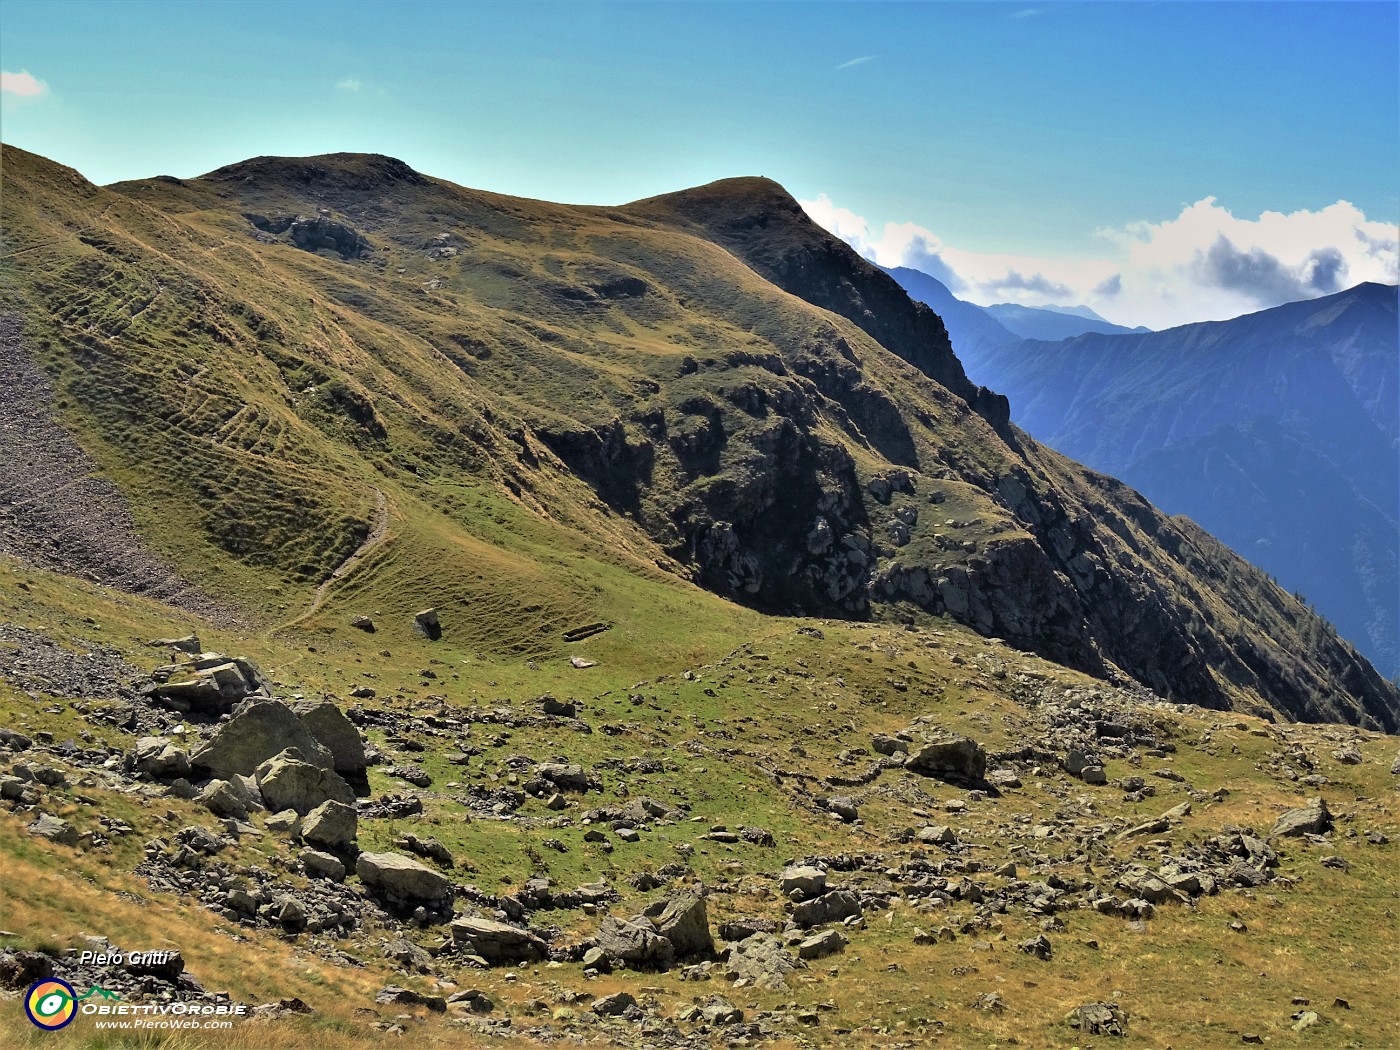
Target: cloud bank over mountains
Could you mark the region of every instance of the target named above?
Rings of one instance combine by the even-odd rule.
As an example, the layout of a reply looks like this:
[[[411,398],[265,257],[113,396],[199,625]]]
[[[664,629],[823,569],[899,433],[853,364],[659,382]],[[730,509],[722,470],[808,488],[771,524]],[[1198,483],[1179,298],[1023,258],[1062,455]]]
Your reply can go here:
[[[1162,328],[1203,320],[1220,320],[1293,301],[1323,296],[1367,280],[1393,284],[1400,280],[1400,226],[1367,218],[1355,205],[1342,200],[1315,211],[1265,212],[1255,219],[1237,217],[1211,196],[1186,206],[1176,218],[1093,231],[1105,248],[1100,257],[1075,259],[969,252],[943,242],[934,232],[913,223],[889,223],[877,230],[863,217],[822,195],[800,202],[812,219],[853,246],[863,256],[883,266],[909,266],[938,278],[958,297],[983,305],[1007,301],[1028,306],[1086,304],[1114,323]]]

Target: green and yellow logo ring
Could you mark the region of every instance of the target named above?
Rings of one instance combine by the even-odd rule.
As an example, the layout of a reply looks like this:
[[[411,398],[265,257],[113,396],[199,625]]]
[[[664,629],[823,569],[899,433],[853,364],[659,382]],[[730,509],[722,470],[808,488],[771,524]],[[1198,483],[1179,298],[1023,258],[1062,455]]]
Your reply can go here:
[[[24,1001],[26,1014],[32,1023],[43,1030],[58,1030],[70,1024],[77,1014],[75,989],[65,981],[54,978],[37,982],[30,986]]]

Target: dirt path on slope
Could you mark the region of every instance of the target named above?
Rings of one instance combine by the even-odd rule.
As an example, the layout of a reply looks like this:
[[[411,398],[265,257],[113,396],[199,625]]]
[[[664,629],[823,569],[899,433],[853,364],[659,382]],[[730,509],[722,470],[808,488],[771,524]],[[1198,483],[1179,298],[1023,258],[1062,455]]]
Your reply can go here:
[[[295,618],[272,629],[272,633],[291,627],[309,618],[321,609],[332,585],[352,572],[370,553],[384,542],[387,536],[389,519],[387,498],[381,490],[376,489],[376,518],[374,527],[363,543],[340,563],[317,588],[310,606]]]

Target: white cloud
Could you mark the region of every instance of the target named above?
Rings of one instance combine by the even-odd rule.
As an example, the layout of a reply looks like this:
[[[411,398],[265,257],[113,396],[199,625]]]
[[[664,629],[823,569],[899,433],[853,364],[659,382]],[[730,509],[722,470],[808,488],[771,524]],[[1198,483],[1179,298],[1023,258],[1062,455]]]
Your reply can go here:
[[[864,218],[822,196],[801,204],[816,222],[848,242],[864,256],[884,266],[908,266],[934,275],[962,298],[984,305],[1009,301],[1031,306],[1085,304],[1118,323],[1159,328],[1208,319],[1223,319],[1288,302],[1325,295],[1368,280],[1395,284],[1400,278],[1400,226],[1369,220],[1357,207],[1343,200],[1316,211],[1265,212],[1256,219],[1239,218],[1210,196],[1186,207],[1175,218],[1095,231],[1106,247],[1098,258],[1071,259],[970,252],[946,244],[932,231],[911,223],[889,223],[875,232]]]
[[[337,89],[355,92],[360,91],[363,85],[361,80],[354,78],[346,78],[339,81],[336,85]]]
[[[871,55],[866,55],[851,59],[834,67],[835,70],[839,71],[863,64],[873,60],[877,56]]]
[[[23,97],[34,97],[48,94],[48,85],[43,81],[39,80],[26,71],[16,73],[0,71],[0,93],[8,93]]]

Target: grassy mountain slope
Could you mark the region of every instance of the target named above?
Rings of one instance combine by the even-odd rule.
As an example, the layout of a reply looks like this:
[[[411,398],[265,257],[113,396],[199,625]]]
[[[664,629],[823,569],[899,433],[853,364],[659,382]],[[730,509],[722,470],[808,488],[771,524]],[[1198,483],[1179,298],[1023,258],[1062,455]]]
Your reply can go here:
[[[1135,1046],[1238,1046],[1243,1034],[1296,1039],[1290,1027],[1305,998],[1321,1018],[1309,1042],[1387,1046],[1398,1035],[1393,1009],[1395,962],[1389,936],[1397,867],[1389,860],[1400,826],[1387,771],[1397,739],[1347,727],[1274,725],[1246,716],[1155,703],[952,625],[915,631],[900,626],[739,616],[724,631],[696,632],[683,654],[606,633],[582,649],[601,661],[577,672],[563,658],[525,662],[482,654],[448,630],[441,641],[320,629],[308,637],[268,638],[211,626],[156,602],[0,560],[0,623],[29,626],[48,638],[42,671],[10,659],[17,642],[0,636],[0,726],[36,739],[13,760],[66,773],[66,783],[36,786],[42,809],[97,837],[95,846],[52,844],[26,831],[35,813],[0,809],[0,947],[59,953],[102,935],[128,951],[179,948],[197,980],[239,1002],[277,1002],[295,996],[315,1012],[240,1025],[234,1032],[149,1033],[142,1046],[280,1049],[316,1045],[339,1049],[383,1045],[385,1029],[407,1016],[405,1046],[548,1046],[561,1038],[640,1047],[655,1039],[656,1025],[697,1050],[735,1034],[775,1047],[965,1045],[1015,1040],[1064,1049],[1087,1042],[1065,1016],[1083,1002],[1117,1002]],[[843,932],[846,950],[801,967],[784,988],[734,987],[721,962],[698,979],[688,968],[588,976],[579,962],[480,968],[441,948],[445,929],[397,923],[381,912],[342,936],[232,920],[218,908],[223,892],[185,895],[148,882],[150,850],[198,826],[229,842],[205,863],[272,874],[275,892],[317,892],[297,862],[299,847],[256,813],[250,821],[262,833],[234,839],[222,820],[160,783],[122,781],[104,761],[131,752],[138,734],[124,726],[138,704],[115,679],[74,695],[63,669],[112,653],[140,676],[167,658],[144,643],[196,627],[209,647],[250,656],[274,679],[280,693],[347,697],[353,686],[374,685],[373,700],[344,701],[365,713],[367,741],[385,757],[369,771],[371,796],[415,796],[425,811],[405,818],[361,816],[359,845],[379,850],[407,834],[434,837],[454,854],[454,867],[433,865],[475,893],[523,896],[529,879],[548,878],[556,891],[600,882],[621,896],[601,911],[630,916],[658,895],[638,874],[704,891],[716,931],[726,922],[785,917],[776,879],[785,863],[814,857],[867,901],[898,893]],[[1325,840],[1277,840],[1280,863],[1264,886],[1242,883],[1132,921],[1090,902],[1131,896],[1115,880],[1206,848],[1217,836],[1264,834],[1279,814],[1320,790],[1331,800],[1339,828]],[[965,732],[1022,778],[991,796],[878,764],[871,733]],[[519,791],[519,756],[566,755],[600,781],[558,812]],[[1133,735],[1102,739],[1112,783],[1095,788],[1067,775],[1053,760],[1069,740],[1092,740],[1099,723],[1125,724]],[[642,796],[686,810],[624,842],[604,823],[583,823],[591,807],[622,806]],[[375,1003],[384,984],[434,995],[478,988],[495,1005],[482,1017]],[[59,1036],[30,1029],[15,998],[0,998],[0,1018],[19,1046],[113,1046],[83,1018]],[[534,911],[531,924],[568,944],[597,930],[600,917],[577,908]],[[770,1035],[670,1019],[722,995]],[[647,1034],[632,1021],[582,1022],[594,997],[627,990],[643,1003]],[[537,717],[537,693],[579,697],[581,732]],[[774,835],[775,846],[711,838],[711,828],[758,827]],[[908,837],[925,824],[950,825],[958,841],[936,846]],[[859,820],[840,822],[822,807],[827,796],[845,795],[859,807]],[[1150,837],[1125,833],[1188,803]],[[1047,961],[1016,948],[1047,935],[1054,955]],[[395,772],[412,764],[433,777],[422,790]]]
[[[195,583],[271,626],[296,617],[331,571],[371,536],[382,496],[389,530],[357,571],[330,586],[319,622],[333,622],[349,609],[438,606],[492,651],[543,653],[572,625],[636,620],[639,603],[696,604],[688,578],[758,608],[863,617],[943,614],[1093,674],[1126,673],[1172,699],[1394,726],[1397,692],[1280,590],[1189,523],[1165,519],[1129,489],[1049,453],[1007,424],[1005,399],[967,381],[937,316],[812,223],[775,183],[738,179],[617,209],[566,207],[466,191],[377,156],[253,160],[183,183],[162,178],[100,190],[44,160],[9,149],[5,165],[10,309],[24,318],[26,346],[52,371],[64,420],[127,496],[145,537]]]

